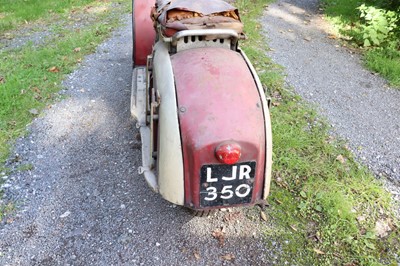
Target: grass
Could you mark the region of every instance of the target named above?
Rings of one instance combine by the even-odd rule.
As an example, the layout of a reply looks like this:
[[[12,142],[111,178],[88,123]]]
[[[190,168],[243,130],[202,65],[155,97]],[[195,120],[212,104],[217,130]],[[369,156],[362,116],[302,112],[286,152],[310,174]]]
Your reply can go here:
[[[400,6],[397,1],[389,0],[368,0],[363,2],[370,9],[369,14],[373,14],[374,11],[376,16],[376,23],[370,22],[361,16],[361,12],[358,8],[362,3],[357,0],[337,0],[335,1],[323,0],[323,5],[328,18],[336,27],[339,33],[345,37],[353,45],[359,48],[365,55],[365,65],[371,70],[379,73],[389,81],[392,86],[400,88]],[[381,31],[387,31],[381,27],[382,19],[386,21],[390,14],[397,17],[397,22],[394,22],[389,34]],[[375,36],[377,30],[380,34],[379,43],[375,43],[365,46],[366,38],[368,41],[368,45],[371,41],[371,35]]]
[[[248,40],[242,43],[243,48],[259,72],[260,78],[273,97],[274,106],[271,111],[273,131],[274,157],[272,189],[269,199],[270,207],[267,213],[275,227],[265,229],[269,249],[281,250],[277,257],[276,265],[284,265],[286,261],[290,265],[364,265],[395,264],[395,257],[400,255],[400,237],[397,230],[399,223],[391,213],[391,195],[385,191],[381,183],[366,169],[355,162],[352,155],[346,148],[346,144],[330,135],[327,123],[290,88],[284,86],[282,68],[274,64],[264,53],[268,48],[266,42],[260,33],[261,29],[256,19],[261,16],[264,8],[270,1],[266,0],[245,1],[236,1],[240,8]],[[380,235],[375,229],[377,223],[387,225],[391,231],[381,232],[387,236]],[[278,248],[272,246],[272,242],[284,244]]]
[[[379,73],[383,76],[387,78],[394,87],[400,88],[400,51],[394,52],[390,50],[382,49],[374,49],[366,52],[365,57],[367,67],[372,70]]]
[[[0,0],[0,34],[8,30],[11,30],[21,25],[22,24],[31,22],[40,19],[47,19],[53,17],[57,14],[67,14],[71,8],[76,7],[80,7],[88,4],[94,1],[92,0],[66,0],[62,1],[46,0]]]
[[[0,221],[8,214],[12,212],[15,208],[15,206],[11,203],[9,203],[5,205],[0,205]],[[1,192],[0,194],[1,196]]]
[[[41,111],[60,98],[59,92],[62,88],[61,83],[67,73],[71,73],[81,61],[84,56],[94,52],[96,48],[105,38],[109,37],[113,29],[120,24],[118,15],[130,11],[130,1],[91,1],[89,5],[101,8],[102,12],[91,14],[86,13],[89,6],[83,6],[79,9],[74,7],[73,14],[80,14],[81,21],[90,15],[90,23],[78,29],[71,30],[65,20],[59,21],[57,17],[48,17],[47,24],[53,24],[61,25],[50,30],[51,34],[41,46],[33,46],[30,42],[20,48],[0,51],[0,161],[1,165],[0,172],[7,173],[4,163],[9,156],[14,140],[26,133],[26,127]],[[51,1],[55,3],[49,7],[57,6],[64,8],[74,5],[82,5],[89,1]],[[21,8],[29,9],[33,1],[11,1]],[[33,21],[31,25],[40,29],[44,22]],[[20,171],[33,169],[31,165],[25,165],[16,170]],[[0,221],[6,208],[2,205],[0,211]],[[15,5],[7,6],[11,11]],[[1,4],[1,8],[6,8]],[[122,3],[117,5],[114,3]],[[2,181],[0,178],[0,186]]]

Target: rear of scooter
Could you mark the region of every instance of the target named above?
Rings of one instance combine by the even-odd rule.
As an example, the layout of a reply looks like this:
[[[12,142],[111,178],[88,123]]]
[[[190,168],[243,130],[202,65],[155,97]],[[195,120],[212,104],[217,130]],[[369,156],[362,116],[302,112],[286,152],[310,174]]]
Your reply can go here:
[[[207,215],[217,209],[258,204],[264,204],[269,193],[272,161],[272,137],[268,102],[257,74],[243,51],[237,45],[243,34],[238,10],[223,0],[194,1],[184,0],[157,0],[157,2],[135,0],[133,3],[134,61],[131,104],[131,113],[136,118],[142,141],[142,165],[139,169],[152,189],[170,202],[190,208],[197,215]]]

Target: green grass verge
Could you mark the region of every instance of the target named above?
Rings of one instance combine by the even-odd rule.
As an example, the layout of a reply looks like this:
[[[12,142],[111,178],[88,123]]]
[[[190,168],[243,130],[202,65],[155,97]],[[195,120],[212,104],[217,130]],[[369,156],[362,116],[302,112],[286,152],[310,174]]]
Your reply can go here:
[[[67,14],[71,8],[76,7],[80,7],[88,4],[94,0],[65,0],[61,1],[47,0],[0,0],[0,34],[8,30],[11,30],[21,25],[22,24],[37,20],[38,19],[50,19],[56,15],[63,14]]]
[[[400,246],[397,220],[391,214],[391,197],[369,171],[356,163],[344,144],[329,135],[327,123],[307,104],[289,88],[284,88],[283,73],[280,67],[273,64],[265,54],[267,49],[264,37],[260,34],[261,28],[256,19],[261,16],[264,8],[270,1],[266,0],[245,1],[235,1],[240,8],[248,40],[242,43],[243,48],[255,66],[265,87],[269,88],[269,93],[273,96],[274,106],[271,111],[273,130],[274,158],[272,187],[269,199],[270,207],[267,212],[275,228],[265,228],[269,248],[273,249],[271,242],[284,243],[275,263],[282,266],[286,261],[291,265],[374,265],[395,263],[395,256],[399,254]],[[375,229],[378,223],[388,227],[379,234]]]
[[[389,0],[369,0],[361,2],[357,0],[338,0],[334,1],[324,0],[322,2],[328,18],[338,31],[342,35],[352,44],[360,49],[365,55],[365,65],[370,69],[379,73],[389,81],[392,86],[400,88],[400,5],[397,1]],[[372,16],[367,19],[361,16],[361,11],[357,8],[363,4],[370,9],[366,13]],[[371,46],[365,47],[366,38]],[[393,17],[397,17],[397,22],[391,22]],[[375,44],[372,40],[375,40]]]
[[[73,71],[85,55],[93,53],[98,45],[107,38],[115,27],[119,25],[119,14],[127,13],[131,7],[131,1],[97,1],[90,3],[103,11],[91,15],[90,22],[87,26],[74,30],[62,27],[52,28],[51,35],[44,44],[38,47],[27,44],[21,48],[10,50],[3,50],[0,54],[0,145],[0,179],[8,170],[4,166],[4,162],[9,156],[10,149],[15,139],[25,134],[27,125],[45,108],[60,98],[59,92],[62,88],[61,83],[65,76]],[[83,20],[90,15],[83,11],[85,6],[80,9],[75,9],[73,13],[82,12],[80,19]],[[29,170],[34,166],[24,165],[15,171]],[[0,221],[6,208],[0,205]],[[78,1],[64,1],[73,4]],[[53,20],[55,24],[64,22]],[[27,9],[31,1],[27,1]],[[15,1],[21,4],[25,1]]]
[[[400,88],[400,51],[395,52],[391,50],[385,49],[373,49],[365,52],[366,66],[370,69],[379,73],[383,76],[387,78],[394,87]]]

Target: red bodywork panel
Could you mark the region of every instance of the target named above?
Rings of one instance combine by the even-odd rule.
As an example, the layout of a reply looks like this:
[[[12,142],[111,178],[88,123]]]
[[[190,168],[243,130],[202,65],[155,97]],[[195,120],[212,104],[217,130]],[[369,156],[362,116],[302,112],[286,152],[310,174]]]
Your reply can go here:
[[[200,173],[202,165],[209,164],[221,164],[215,156],[215,148],[224,141],[235,141],[242,147],[242,154],[238,163],[243,162],[256,161],[256,172],[253,190],[252,203],[261,198],[263,190],[265,165],[265,130],[262,104],[256,84],[246,63],[239,53],[221,48],[200,48],[183,51],[171,56],[176,86],[184,162],[185,182],[185,205],[195,209],[200,209],[199,197],[200,185]]]
[[[155,4],[155,1],[141,0],[137,0],[133,1],[133,10],[134,14],[133,16],[134,30],[134,34],[133,38],[134,44],[133,59],[135,65],[146,65],[147,61],[147,56],[152,53],[152,47],[154,43],[155,39],[155,32],[152,19],[151,18],[151,12],[152,8]]]

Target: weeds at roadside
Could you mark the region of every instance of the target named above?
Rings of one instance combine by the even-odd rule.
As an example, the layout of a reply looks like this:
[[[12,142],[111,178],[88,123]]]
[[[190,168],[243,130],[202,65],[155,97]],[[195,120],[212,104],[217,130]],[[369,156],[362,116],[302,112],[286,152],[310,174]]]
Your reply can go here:
[[[15,208],[15,206],[11,203],[9,203],[5,205],[0,205],[0,223],[6,215],[12,212]],[[2,194],[0,191],[0,196],[2,196]]]
[[[17,172],[31,171],[35,168],[34,167],[32,164],[28,163],[26,164],[22,164],[18,166],[15,170]]]
[[[273,229],[265,228],[270,250],[275,248],[272,243],[283,243],[277,250],[282,250],[273,263],[280,265],[286,263],[300,265],[371,265],[395,263],[400,249],[400,236],[398,232],[399,223],[391,213],[391,196],[368,170],[356,163],[344,143],[329,134],[329,128],[324,120],[291,89],[284,86],[282,68],[274,64],[265,54],[267,48],[264,40],[260,33],[261,28],[256,20],[270,1],[264,0],[255,0],[251,1],[236,1],[242,15],[248,40],[241,45],[258,71],[262,82],[273,97],[273,106],[271,110],[271,116],[273,131],[274,157],[272,189],[269,199],[270,206],[268,213],[275,225]]]

